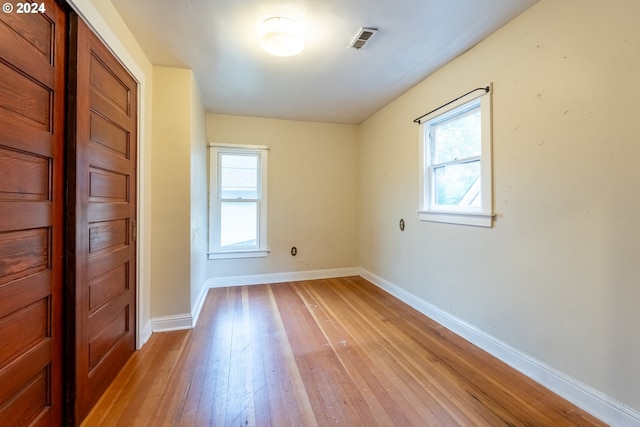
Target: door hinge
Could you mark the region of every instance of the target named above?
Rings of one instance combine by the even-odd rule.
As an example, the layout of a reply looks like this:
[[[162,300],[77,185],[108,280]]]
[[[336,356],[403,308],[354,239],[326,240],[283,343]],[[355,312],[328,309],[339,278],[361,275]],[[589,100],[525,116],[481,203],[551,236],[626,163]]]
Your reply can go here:
[[[131,231],[131,239],[134,243],[136,241],[137,237],[137,222],[136,220],[132,220],[131,223],[132,224]]]

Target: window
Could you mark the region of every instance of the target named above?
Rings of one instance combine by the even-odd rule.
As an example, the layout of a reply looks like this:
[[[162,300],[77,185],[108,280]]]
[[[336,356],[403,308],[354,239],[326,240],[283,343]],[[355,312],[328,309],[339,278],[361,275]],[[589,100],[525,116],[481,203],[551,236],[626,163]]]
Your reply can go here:
[[[492,204],[491,135],[491,90],[481,96],[472,99],[468,96],[442,110],[421,125],[421,173],[420,179],[421,191],[419,215],[420,220],[491,227],[493,218]]]
[[[267,158],[268,148],[263,146],[227,145],[210,144],[210,194],[209,213],[210,217],[209,248],[209,259],[262,257],[267,256]]]

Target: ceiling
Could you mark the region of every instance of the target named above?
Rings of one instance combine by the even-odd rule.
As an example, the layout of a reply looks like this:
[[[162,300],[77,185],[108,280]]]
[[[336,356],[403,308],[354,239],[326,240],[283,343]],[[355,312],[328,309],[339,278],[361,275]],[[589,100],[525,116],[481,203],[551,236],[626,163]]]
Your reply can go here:
[[[534,4],[538,0],[301,0],[295,1],[245,0],[111,0],[153,64],[193,69],[206,110],[212,113],[337,123],[358,124],[451,60],[470,48]],[[271,16],[287,16],[298,20],[305,25],[305,51],[293,57],[273,57],[261,50],[258,44],[257,23]],[[347,47],[361,27],[373,27],[379,30],[364,48],[358,50]]]

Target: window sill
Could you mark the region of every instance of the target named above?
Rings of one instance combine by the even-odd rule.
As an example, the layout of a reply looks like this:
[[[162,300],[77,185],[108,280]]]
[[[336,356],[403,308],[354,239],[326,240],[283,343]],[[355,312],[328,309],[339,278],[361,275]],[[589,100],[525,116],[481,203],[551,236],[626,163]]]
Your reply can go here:
[[[263,258],[268,256],[269,249],[257,249],[253,250],[226,251],[209,252],[208,255],[209,260],[224,259],[230,259],[253,258]]]
[[[418,216],[419,220],[424,221],[446,223],[464,225],[483,227],[491,228],[493,225],[494,214],[484,213],[467,213],[428,211],[419,211]]]

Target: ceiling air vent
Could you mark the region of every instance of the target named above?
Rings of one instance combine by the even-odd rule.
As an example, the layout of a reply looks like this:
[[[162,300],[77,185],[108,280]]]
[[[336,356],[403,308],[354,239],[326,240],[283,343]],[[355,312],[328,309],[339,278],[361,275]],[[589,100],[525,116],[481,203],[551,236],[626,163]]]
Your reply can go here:
[[[349,46],[356,49],[360,49],[364,47],[368,42],[371,38],[378,30],[377,28],[361,28],[358,32]]]

